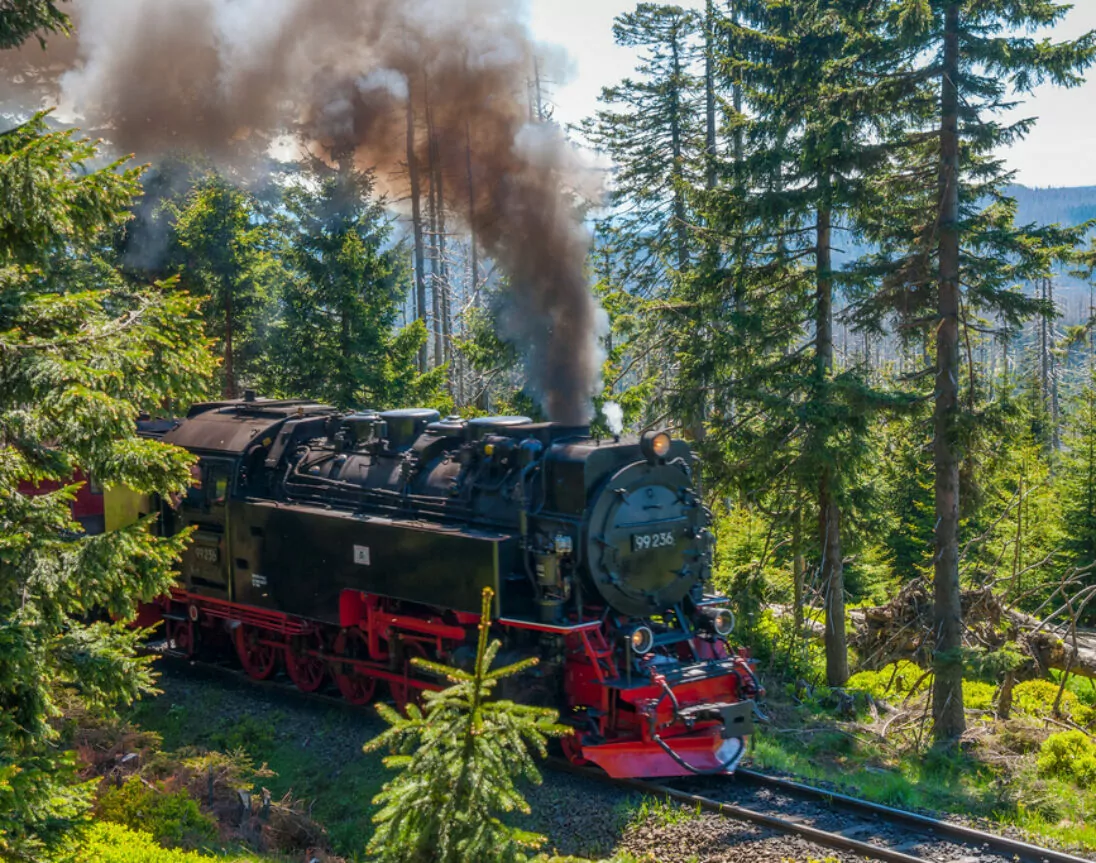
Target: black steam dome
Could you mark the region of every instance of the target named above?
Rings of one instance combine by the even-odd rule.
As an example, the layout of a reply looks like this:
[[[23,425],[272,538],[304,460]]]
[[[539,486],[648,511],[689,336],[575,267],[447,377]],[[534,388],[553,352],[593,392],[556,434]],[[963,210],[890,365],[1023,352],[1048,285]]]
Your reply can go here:
[[[395,448],[409,447],[413,444],[416,438],[424,432],[429,425],[438,421],[440,417],[439,411],[423,408],[413,408],[387,411],[380,414],[381,419],[387,423],[387,432],[390,445]]]
[[[467,426],[470,439],[477,440],[490,433],[532,424],[532,419],[522,416],[489,416],[475,418],[468,421]]]

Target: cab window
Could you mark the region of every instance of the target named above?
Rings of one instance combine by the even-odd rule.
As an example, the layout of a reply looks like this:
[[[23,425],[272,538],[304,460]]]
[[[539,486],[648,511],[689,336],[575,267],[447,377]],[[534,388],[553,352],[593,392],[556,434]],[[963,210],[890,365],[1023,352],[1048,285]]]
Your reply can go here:
[[[186,494],[186,504],[190,507],[207,511],[214,506],[223,506],[228,499],[231,473],[231,467],[227,464],[212,462],[195,465],[191,467],[192,483]]]

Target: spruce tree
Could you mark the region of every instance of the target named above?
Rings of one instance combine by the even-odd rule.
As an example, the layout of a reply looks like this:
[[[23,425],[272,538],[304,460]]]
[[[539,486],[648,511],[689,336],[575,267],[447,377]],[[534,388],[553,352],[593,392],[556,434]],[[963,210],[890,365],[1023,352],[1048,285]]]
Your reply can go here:
[[[635,76],[603,90],[600,99],[606,105],[581,124],[581,132],[589,143],[612,158],[615,165],[610,194],[611,212],[602,229],[615,235],[618,252],[628,264],[623,285],[648,297],[665,291],[671,271],[686,271],[693,256],[692,219],[689,210],[689,187],[698,184],[705,171],[706,140],[703,85],[699,72],[701,17],[678,6],[641,2],[634,11],[617,17],[613,30],[617,44],[641,52]]]
[[[273,252],[270,226],[259,219],[258,205],[254,197],[218,174],[212,174],[199,181],[181,203],[167,202],[174,226],[169,257],[171,270],[180,276],[182,285],[203,300],[208,336],[213,339],[222,358],[220,375],[221,393],[225,398],[236,398],[241,392],[240,380],[246,383],[254,380],[265,342],[270,298],[283,273]]]
[[[997,115],[1014,104],[1014,93],[1025,93],[1044,80],[1066,86],[1078,84],[1094,53],[1094,36],[1058,44],[1025,35],[1057,22],[1070,7],[1046,0],[896,0],[886,8],[895,67],[892,78],[910,85],[895,107],[904,114],[902,123],[886,132],[904,157],[880,177],[874,228],[867,233],[882,250],[870,272],[880,286],[861,308],[899,314],[908,333],[918,328],[934,347],[934,417],[935,531],[934,567],[935,641],[933,701],[936,740],[953,744],[965,729],[962,692],[963,665],[959,565],[961,503],[960,472],[975,416],[963,393],[964,332],[974,314],[982,313],[1010,329],[1045,309],[1039,301],[1025,296],[1017,286],[1049,275],[1054,260],[1065,256],[1077,237],[1070,232],[1015,225],[1016,205],[1004,189],[1011,177],[996,153],[1028,132],[1032,119],[1003,125]]]
[[[753,455],[772,481],[785,482],[790,478],[816,498],[818,515],[817,554],[826,603],[827,680],[832,685],[843,686],[849,675],[846,649],[843,520],[860,461],[865,457],[871,410],[887,400],[868,386],[863,370],[835,363],[834,310],[841,277],[834,264],[835,238],[857,222],[859,196],[866,177],[889,156],[878,140],[878,129],[890,115],[895,87],[881,71],[889,60],[880,46],[878,4],[833,0],[752,0],[734,4],[735,16],[722,22],[720,42],[725,46],[720,65],[726,89],[741,88],[752,115],[737,122],[745,140],[737,159],[725,169],[732,182],[708,195],[705,216],[712,232],[724,236],[729,258],[713,262],[728,275],[712,284],[732,313],[730,324],[742,337],[747,326],[785,335],[783,353],[758,377],[754,350],[741,357],[731,381],[736,412],[768,418],[762,437],[777,443],[782,452],[774,459],[773,444],[763,444]],[[788,295],[782,303],[761,299],[774,289]],[[809,350],[791,348],[797,339],[810,340]]]
[[[1096,561],[1096,379],[1091,379],[1071,406],[1071,419],[1067,427],[1065,461],[1060,472],[1059,497],[1063,504],[1066,541],[1065,549],[1073,566],[1084,567]]]
[[[514,782],[520,778],[539,784],[541,778],[533,756],[545,757],[548,739],[570,733],[559,724],[556,710],[491,699],[492,690],[504,679],[521,673],[537,663],[535,657],[491,671],[502,642],[489,640],[492,589],[484,588],[475,664],[470,672],[420,659],[411,660],[414,665],[453,683],[443,691],[426,693],[424,709],[409,703],[405,717],[386,705],[378,705],[378,710],[391,727],[365,746],[366,753],[391,748],[397,753],[384,758],[387,767],[402,770],[373,801],[383,808],[373,817],[377,827],[368,849],[378,860],[405,863],[463,863],[467,861],[522,861],[545,840],[539,835],[507,826],[498,817],[505,813],[531,811]]]
[[[384,200],[374,195],[374,176],[355,168],[348,156],[332,166],[318,159],[310,161],[284,192],[284,211],[276,223],[275,241],[283,268],[278,297],[279,314],[269,334],[268,361],[259,373],[265,393],[316,398],[344,409],[394,407],[411,401],[437,403],[446,370],[442,367],[420,377],[417,366],[420,324],[402,335],[393,332],[406,291],[406,256],[404,246],[391,244],[391,227]]]
[[[186,488],[192,457],[185,451],[136,436],[137,414],[199,397],[211,365],[195,300],[164,283],[141,289],[128,286],[109,260],[109,233],[126,220],[138,186],[138,172],[120,163],[94,168],[100,157],[94,144],[68,132],[49,131],[42,116],[0,135],[0,319],[0,858],[46,860],[61,852],[86,814],[92,789],[78,780],[74,754],[67,751],[55,723],[64,705],[107,711],[151,688],[149,662],[134,655],[141,633],[126,628],[139,603],[165,593],[174,581],[172,569],[188,537],[154,538],[146,521],[105,535],[86,536],[71,516],[77,469],[103,486],[123,484],[140,492],[166,494]],[[70,275],[97,271],[99,284],[89,288]]]
[[[70,21],[59,7],[61,0],[8,0],[0,11],[0,51],[17,47],[34,34],[43,44],[46,34],[68,33]]]

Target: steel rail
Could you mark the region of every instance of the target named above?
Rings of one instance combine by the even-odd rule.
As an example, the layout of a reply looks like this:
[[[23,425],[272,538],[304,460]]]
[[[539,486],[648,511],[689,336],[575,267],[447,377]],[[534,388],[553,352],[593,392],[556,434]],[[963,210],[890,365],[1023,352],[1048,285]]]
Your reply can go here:
[[[930,863],[925,858],[917,857],[882,846],[878,846],[804,824],[753,810],[735,804],[718,801],[707,797],[678,790],[664,785],[633,779],[614,779],[601,772],[573,765],[564,760],[551,758],[548,763],[551,768],[595,781],[653,796],[671,800],[730,818],[769,828],[785,834],[799,836],[818,845],[835,850],[848,851],[866,858],[894,863]]]
[[[735,775],[741,779],[801,796],[813,798],[837,807],[877,816],[891,823],[898,823],[921,831],[959,840],[965,844],[983,846],[997,852],[1040,863],[1093,863],[1092,859],[1046,848],[974,828],[869,801],[784,778],[772,776],[752,770],[739,768]]]

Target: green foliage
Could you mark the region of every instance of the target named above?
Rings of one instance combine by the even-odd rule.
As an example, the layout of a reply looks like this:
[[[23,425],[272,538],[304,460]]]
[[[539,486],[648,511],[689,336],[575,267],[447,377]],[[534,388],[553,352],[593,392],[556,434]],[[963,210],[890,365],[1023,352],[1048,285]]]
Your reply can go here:
[[[1096,381],[1090,380],[1072,402],[1065,443],[1065,454],[1056,490],[1063,509],[1064,546],[1071,565],[1087,566],[1096,560]]]
[[[55,725],[62,701],[82,704],[85,709],[106,710],[151,688],[149,660],[134,656],[140,635],[120,623],[89,622],[105,611],[121,621],[132,618],[136,603],[162,594],[173,581],[172,568],[188,538],[155,539],[144,522],[108,535],[86,537],[70,515],[77,468],[104,486],[123,483],[139,491],[165,494],[186,488],[192,458],[184,451],[136,436],[137,413],[198,398],[211,367],[194,300],[169,283],[134,289],[110,264],[104,240],[124,220],[137,188],[137,172],[112,164],[96,169],[96,146],[72,133],[49,132],[41,116],[0,136],[0,194],[6,203],[0,216],[0,657],[0,857],[46,857],[62,847],[67,831],[84,817],[91,788],[77,780],[72,756],[59,746]],[[26,494],[30,483],[40,494]]]
[[[0,50],[15,48],[32,36],[36,36],[41,44],[45,45],[45,33],[65,34],[69,32],[69,19],[59,7],[64,0],[16,0],[6,3],[0,13]]]
[[[772,531],[760,512],[750,506],[733,506],[717,514],[713,530],[716,540],[713,574],[713,583],[716,589],[733,600],[737,617],[747,626],[759,617],[764,604],[772,598],[768,592],[774,587],[778,597],[785,600],[790,598],[790,575],[780,560],[773,555]]]
[[[1070,730],[1050,735],[1042,745],[1037,761],[1037,767],[1040,774],[1070,780],[1082,788],[1086,788],[1096,783],[1096,744],[1088,734],[1078,730]]]
[[[543,837],[507,826],[498,818],[501,813],[530,811],[514,780],[520,778],[536,783],[542,781],[532,755],[545,756],[548,737],[569,734],[568,728],[557,724],[557,711],[490,699],[491,692],[500,680],[524,671],[538,662],[533,658],[489,672],[501,642],[488,642],[492,590],[485,590],[475,665],[471,673],[418,659],[412,662],[453,682],[441,692],[426,692],[424,709],[410,703],[405,718],[383,704],[377,709],[391,727],[364,747],[367,753],[391,748],[396,753],[385,758],[386,766],[401,771],[374,800],[383,807],[374,817],[377,828],[368,848],[379,860],[406,863],[459,863],[466,860],[495,861],[522,861],[543,842]]]
[[[665,284],[668,265],[682,271],[688,267],[694,241],[690,238],[689,185],[697,181],[705,145],[701,92],[696,67],[701,19],[695,12],[676,6],[644,2],[615,19],[613,33],[617,45],[638,50],[639,60],[635,75],[601,92],[603,107],[580,127],[588,143],[611,157],[617,168],[612,178],[611,202],[615,209],[601,229],[609,235],[614,251],[626,268],[621,282],[650,297]]]
[[[680,804],[659,798],[644,797],[639,806],[634,812],[631,820],[634,825],[641,827],[650,824],[660,827],[664,827],[692,822],[702,817],[702,811],[699,804],[693,809]]]
[[[119,787],[109,788],[96,802],[95,813],[98,818],[151,834],[156,840],[177,846],[194,847],[215,838],[217,834],[216,822],[209,816],[203,813],[184,788],[173,791],[148,785],[139,776],[133,776]]]
[[[973,680],[963,680],[963,687],[964,707],[970,710],[989,711],[993,709],[997,691],[997,687],[989,683]]]
[[[225,727],[213,730],[209,740],[211,745],[227,752],[243,751],[254,757],[263,757],[273,745],[275,740],[274,725],[278,717],[267,714],[259,718],[248,713],[235,718],[233,722]]]
[[[280,264],[271,252],[272,237],[269,226],[259,220],[257,200],[218,175],[212,174],[199,181],[180,204],[170,200],[164,204],[170,210],[174,225],[170,255],[173,270],[180,274],[184,286],[203,299],[207,333],[222,358],[222,390],[226,397],[237,397],[240,381],[253,380],[259,367],[272,292],[282,274]]]
[[[71,863],[210,863],[215,860],[225,863],[230,860],[240,863],[256,859],[251,857],[218,858],[191,851],[176,849],[166,849],[157,843],[154,837],[144,830],[131,829],[121,824],[100,822],[90,827],[82,838],[80,850],[71,858]]]

